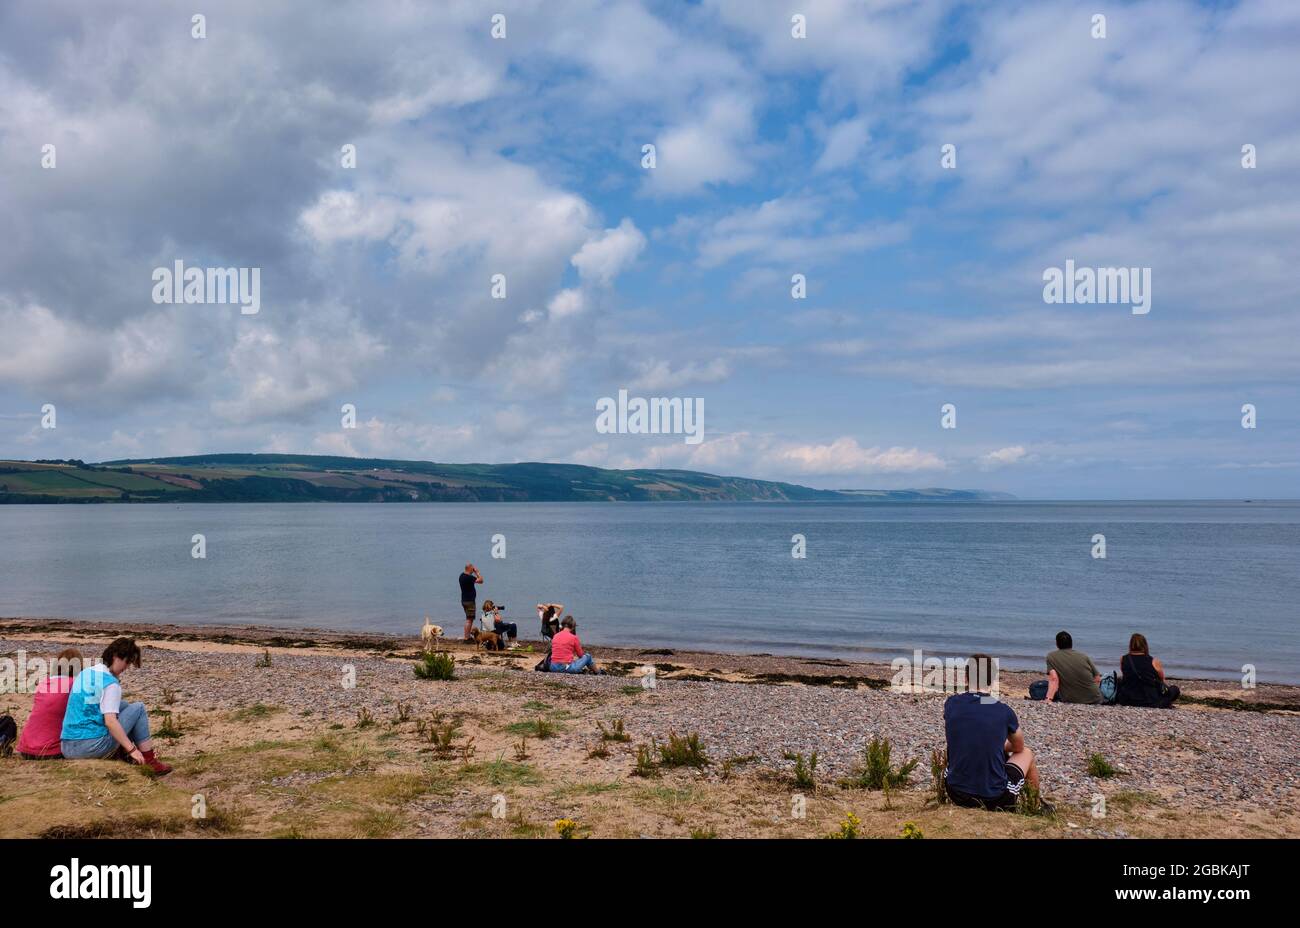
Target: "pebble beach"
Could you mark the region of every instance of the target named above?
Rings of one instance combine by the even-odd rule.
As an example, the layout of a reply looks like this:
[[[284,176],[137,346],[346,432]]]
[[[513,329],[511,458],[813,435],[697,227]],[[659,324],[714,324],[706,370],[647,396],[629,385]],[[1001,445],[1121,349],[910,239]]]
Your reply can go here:
[[[789,775],[795,754],[818,755],[817,775],[829,784],[851,773],[872,737],[889,738],[895,760],[920,759],[909,788],[919,796],[930,793],[930,751],[943,748],[942,694],[897,692],[886,685],[888,667],[754,655],[746,656],[611,649],[596,656],[611,671],[604,676],[543,674],[532,671],[534,653],[485,654],[456,643],[457,677],[451,682],[417,680],[411,671],[418,644],[414,639],[362,640],[334,634],[288,642],[280,630],[187,630],[188,640],[168,640],[168,632],[158,628],[142,667],[126,677],[127,699],[141,699],[155,712],[169,704],[181,718],[220,717],[258,706],[269,707],[307,732],[351,727],[361,715],[387,720],[400,703],[412,717],[459,716],[485,750],[510,743],[502,725],[528,716],[527,706],[564,706],[565,725],[539,748],[548,756],[580,756],[591,741],[596,720],[620,718],[633,744],[662,742],[672,733],[696,733],[715,764],[695,774],[701,780],[717,779],[721,760],[738,757],[753,774],[775,779]],[[1267,711],[1234,710],[1190,703],[1173,710],[1057,705],[1025,700],[1023,687],[1034,675],[1006,675],[1002,698],[1015,710],[1040,766],[1045,799],[1078,811],[1117,790],[1146,797],[1170,810],[1234,812],[1295,810],[1300,789],[1300,713],[1287,708],[1298,696],[1292,687],[1269,687]],[[110,628],[44,632],[11,621],[0,625],[0,657],[54,652],[70,643],[92,655]],[[209,735],[209,750],[258,735],[255,724],[223,726]],[[592,776],[626,777],[629,748],[603,760],[591,759]],[[1119,772],[1103,780],[1089,775],[1086,760],[1100,752]],[[168,750],[180,772],[198,740],[191,738]],[[656,687],[642,687],[638,675],[655,665]],[[1223,696],[1223,684],[1205,683],[1199,691]],[[1191,694],[1198,693],[1197,681],[1178,681]],[[256,666],[262,655],[271,655],[270,667]],[[259,638],[278,643],[258,649]]]

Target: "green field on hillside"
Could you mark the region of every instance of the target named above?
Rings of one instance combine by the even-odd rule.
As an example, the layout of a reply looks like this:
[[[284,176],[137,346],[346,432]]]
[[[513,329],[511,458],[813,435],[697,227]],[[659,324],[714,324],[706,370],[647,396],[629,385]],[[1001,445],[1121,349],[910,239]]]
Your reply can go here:
[[[243,453],[113,461],[93,466],[80,461],[50,462],[0,461],[0,503],[115,502],[302,502],[574,501],[739,500],[812,501],[950,499],[991,499],[994,495],[965,490],[840,491],[815,489],[788,483],[722,476],[683,470],[613,470],[569,464],[525,463],[494,465],[349,458],[330,456]]]

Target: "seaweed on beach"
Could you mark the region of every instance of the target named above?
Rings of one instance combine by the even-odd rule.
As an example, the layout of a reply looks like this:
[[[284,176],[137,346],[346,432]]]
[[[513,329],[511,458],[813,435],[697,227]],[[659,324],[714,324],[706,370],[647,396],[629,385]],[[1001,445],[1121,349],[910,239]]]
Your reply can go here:
[[[754,683],[781,684],[796,683],[812,686],[824,686],[854,689],[862,685],[872,689],[887,689],[891,681],[864,676],[805,674],[778,672],[765,672],[754,675]]]
[[[774,671],[753,673],[749,678],[741,676],[726,682],[775,685],[796,684],[851,689],[862,687],[873,689],[887,689],[891,682],[886,679],[846,674],[817,674]],[[681,682],[717,682],[724,677],[722,671],[714,669],[702,672],[686,666],[663,662],[653,664],[660,678]],[[623,661],[610,661],[605,664],[606,673],[612,676],[627,676],[644,665],[639,663]],[[806,664],[818,662],[802,661]],[[841,664],[836,664],[832,666],[848,666]]]
[[[1264,713],[1277,711],[1296,712],[1300,707],[1294,704],[1259,701],[1248,702],[1240,699],[1231,699],[1213,696],[1195,696],[1183,692],[1179,697],[1178,702],[1204,705],[1215,708],[1238,711],[1260,712]]]

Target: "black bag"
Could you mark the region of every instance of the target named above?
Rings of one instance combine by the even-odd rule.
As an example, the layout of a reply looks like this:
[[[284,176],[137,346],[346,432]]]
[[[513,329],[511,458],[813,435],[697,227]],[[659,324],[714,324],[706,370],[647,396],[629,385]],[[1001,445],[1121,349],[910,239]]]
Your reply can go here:
[[[535,671],[542,672],[549,672],[550,670],[549,666],[551,661],[551,648],[548,640],[548,645],[545,653],[541,660],[534,668]]]
[[[1038,680],[1031,683],[1029,687],[1029,700],[1041,701],[1046,699],[1050,684],[1049,680]]]
[[[13,751],[13,746],[16,742],[18,737],[18,727],[12,715],[0,715],[0,756],[10,756]]]

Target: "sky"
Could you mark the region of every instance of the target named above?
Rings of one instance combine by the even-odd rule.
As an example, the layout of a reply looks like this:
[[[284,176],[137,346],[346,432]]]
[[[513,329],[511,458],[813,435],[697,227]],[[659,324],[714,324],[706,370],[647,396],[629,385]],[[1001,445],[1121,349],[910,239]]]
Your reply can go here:
[[[1300,5],[1291,0],[1240,2],[951,2],[947,0],[571,0],[416,3],[227,2],[208,4],[200,31],[189,8],[162,1],[9,0],[0,18],[0,458],[99,460],[234,451],[340,454],[457,462],[562,461],[609,467],[675,467],[836,488],[977,487],[1032,498],[1271,498],[1300,496],[1300,95]],[[703,402],[704,439],[597,431],[597,402],[619,392]],[[153,274],[182,260],[186,266],[259,268],[260,311],[223,303],[155,303]],[[1149,313],[1122,303],[1046,303],[1043,272],[1073,265],[1150,269]]]

